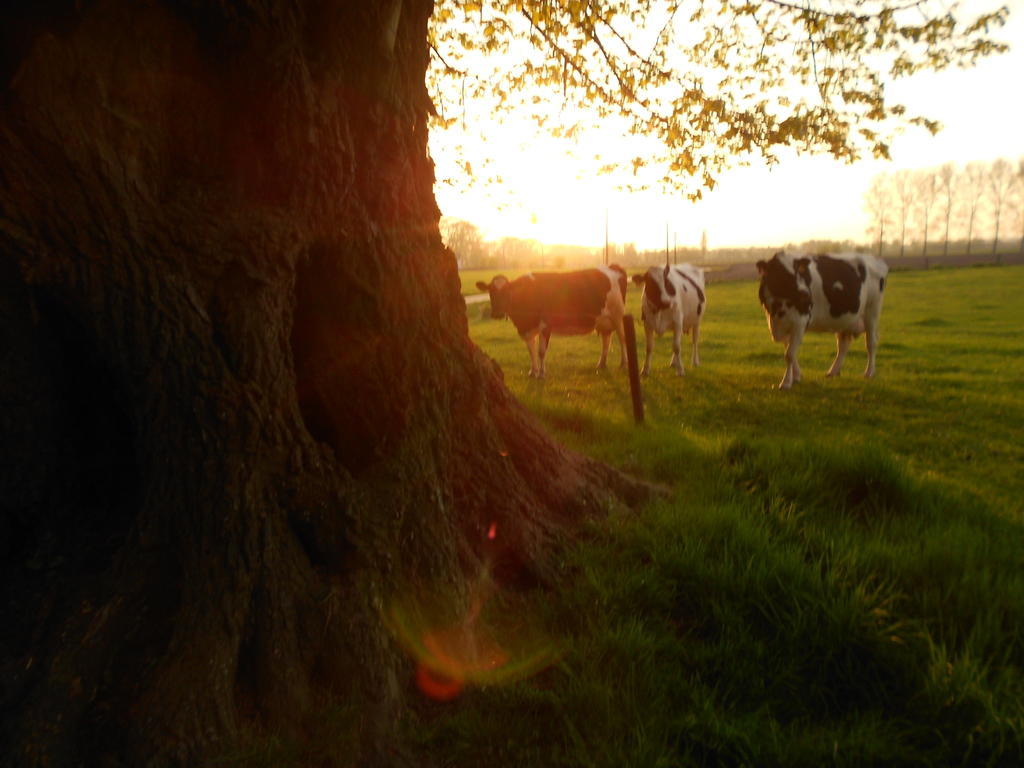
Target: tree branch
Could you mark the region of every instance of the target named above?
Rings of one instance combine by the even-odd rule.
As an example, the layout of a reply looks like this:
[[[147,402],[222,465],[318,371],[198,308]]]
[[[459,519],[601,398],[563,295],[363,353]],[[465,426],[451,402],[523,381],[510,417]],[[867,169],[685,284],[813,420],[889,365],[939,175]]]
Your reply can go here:
[[[521,10],[522,15],[527,19],[531,26],[551,47],[558,58],[562,59],[563,63],[574,70],[584,82],[592,86],[602,97],[607,104],[615,104],[605,88],[594,80],[557,42],[548,32],[535,21],[532,15],[524,6]]]
[[[441,62],[445,68],[446,73],[459,75],[464,77],[470,74],[466,71],[460,70],[450,65],[435,45],[431,41],[430,48],[433,53]]]
[[[926,4],[927,0],[912,0],[906,4],[892,7],[885,6],[877,12],[856,14],[844,11],[828,11],[808,5],[801,5],[785,0],[764,0],[768,3],[789,10],[811,14],[818,17],[837,19],[851,17],[860,22],[866,21],[879,15],[882,11],[897,12],[919,7]]]

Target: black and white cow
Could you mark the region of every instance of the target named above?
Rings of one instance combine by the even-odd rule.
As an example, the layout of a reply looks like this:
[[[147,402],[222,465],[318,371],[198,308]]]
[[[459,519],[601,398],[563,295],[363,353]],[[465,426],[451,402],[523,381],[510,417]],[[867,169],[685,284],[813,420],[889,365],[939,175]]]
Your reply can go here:
[[[638,285],[643,285],[642,304],[642,316],[646,337],[645,358],[641,374],[648,375],[656,335],[660,336],[670,328],[674,331],[671,365],[679,376],[685,375],[680,355],[682,334],[691,333],[691,364],[695,367],[700,365],[698,344],[700,324],[706,307],[704,271],[688,263],[663,267],[650,267],[646,273],[634,275],[632,279]]]
[[[623,339],[623,319],[627,282],[625,270],[614,264],[610,266],[565,273],[532,273],[511,281],[499,274],[489,283],[477,282],[477,288],[490,294],[492,318],[500,319],[509,316],[529,349],[531,361],[530,377],[545,378],[545,358],[551,335],[580,335],[596,331],[602,336],[602,350],[598,368],[605,368],[612,331],[617,334],[621,354],[620,365],[625,366],[626,357]]]
[[[834,332],[837,339],[837,354],[826,376],[839,376],[843,361],[853,338],[862,333],[866,335],[867,361],[864,377],[871,378],[875,372],[875,360],[879,336],[879,323],[888,268],[884,261],[867,254],[848,254],[804,256],[778,252],[770,260],[756,262],[760,276],[759,299],[765,311],[773,341],[786,343],[787,370],[778,388],[787,389],[801,378],[798,353],[805,331]]]

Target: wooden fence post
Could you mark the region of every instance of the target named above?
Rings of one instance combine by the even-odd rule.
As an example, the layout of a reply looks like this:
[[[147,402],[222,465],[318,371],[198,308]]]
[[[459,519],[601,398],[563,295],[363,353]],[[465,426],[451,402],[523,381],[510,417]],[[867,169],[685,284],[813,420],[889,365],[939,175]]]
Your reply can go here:
[[[636,338],[634,320],[632,314],[626,314],[623,318],[624,332],[630,387],[635,421],[638,425],[644,422],[644,410],[640,383],[636,344]]]

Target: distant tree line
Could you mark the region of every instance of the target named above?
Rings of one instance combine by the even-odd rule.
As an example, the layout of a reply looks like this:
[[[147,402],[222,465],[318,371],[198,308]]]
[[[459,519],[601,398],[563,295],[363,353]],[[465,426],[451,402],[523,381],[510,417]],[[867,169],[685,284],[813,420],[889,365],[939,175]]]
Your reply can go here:
[[[470,222],[452,217],[442,217],[440,228],[445,245],[454,253],[459,269],[512,269],[521,268],[556,269],[588,267],[606,262],[605,246],[596,247],[545,244],[533,239],[506,237],[493,241],[486,241],[478,227]],[[750,262],[769,257],[778,250],[778,246],[709,248],[705,233],[699,246],[673,245],[666,254],[669,263],[720,264]],[[639,250],[633,242],[612,243],[607,246],[607,261],[631,269],[665,262],[666,249]],[[819,240],[785,244],[785,248],[808,252],[839,252],[863,249],[864,245],[849,241]]]
[[[577,266],[590,266],[603,260],[603,249],[583,246],[541,243],[537,240],[513,237],[504,237],[494,241],[487,241],[477,226],[467,221],[450,217],[442,217],[440,224],[441,235],[446,246],[454,253],[459,269],[551,268],[556,269]],[[612,250],[628,259],[635,255],[636,249],[633,244],[612,246]]]
[[[936,255],[948,256],[951,248],[969,254],[980,253],[987,245],[998,264],[1003,251],[1016,247],[1024,254],[1024,156],[1014,164],[1003,158],[987,162],[972,162],[961,168],[953,163],[925,169],[903,169],[876,175],[865,193],[864,204],[871,221],[868,234],[877,253],[901,257],[915,255],[923,256],[927,267],[929,257]],[[1000,248],[1000,240],[1010,241]]]
[[[1024,156],[1014,163],[1002,158],[987,162],[971,162],[962,167],[952,163],[925,169],[902,169],[875,175],[864,195],[864,207],[870,218],[867,243],[818,239],[785,244],[784,248],[806,252],[838,252],[869,249],[888,257],[923,257],[926,268],[931,257],[947,257],[952,254],[980,255],[987,250],[998,264],[1002,254],[1016,249],[1024,256]],[[456,218],[443,217],[440,226],[444,242],[454,254],[460,269],[548,268],[555,269],[588,266],[609,261],[629,268],[668,262],[674,263],[719,264],[750,262],[773,255],[778,246],[708,248],[706,233],[702,235],[700,246],[672,246],[666,249],[638,250],[634,243],[610,243],[607,248],[566,245],[547,245],[533,239],[509,237],[487,242],[476,225]]]

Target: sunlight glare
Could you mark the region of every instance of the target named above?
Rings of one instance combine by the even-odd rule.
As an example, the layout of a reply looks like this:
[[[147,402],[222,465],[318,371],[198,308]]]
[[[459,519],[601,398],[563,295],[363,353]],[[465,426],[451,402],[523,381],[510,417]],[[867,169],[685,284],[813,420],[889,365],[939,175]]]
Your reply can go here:
[[[394,601],[385,615],[385,622],[394,637],[416,663],[415,684],[423,695],[437,701],[449,701],[459,696],[466,687],[505,684],[529,677],[555,662],[559,654],[553,643],[541,639],[537,633],[520,627],[507,616],[487,616],[484,610],[493,597],[496,588],[486,563],[481,574],[471,586],[467,606],[454,621],[444,618],[452,613],[444,590],[421,591],[409,590],[405,596]],[[496,523],[491,523],[486,534],[492,542],[497,533]]]

